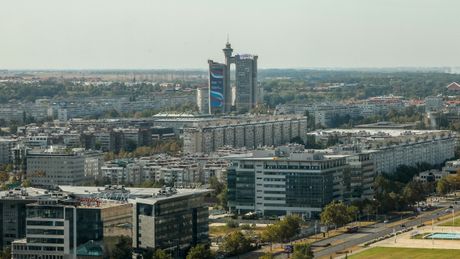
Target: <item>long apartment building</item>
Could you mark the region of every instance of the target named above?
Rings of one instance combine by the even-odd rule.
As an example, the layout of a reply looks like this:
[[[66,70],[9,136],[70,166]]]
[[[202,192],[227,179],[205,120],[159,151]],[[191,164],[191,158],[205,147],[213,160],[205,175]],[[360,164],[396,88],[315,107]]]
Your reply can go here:
[[[307,121],[306,117],[278,117],[275,119],[270,119],[257,121],[239,122],[235,122],[222,125],[202,125],[198,127],[184,128],[183,138],[184,142],[184,153],[210,153],[224,146],[228,146],[238,148],[245,147],[249,149],[253,149],[262,146],[277,146],[289,143],[292,138],[299,137],[305,140],[307,127]]]
[[[342,146],[352,146],[354,150],[359,150],[365,152],[371,152],[374,160],[377,173],[394,173],[399,165],[415,166],[420,163],[428,163],[432,165],[439,165],[454,157],[457,144],[457,137],[455,133],[445,130],[415,130],[397,129],[375,128],[357,128],[355,129],[338,129],[320,130],[309,134],[315,137],[315,141],[325,143],[331,138],[336,139],[339,144],[336,148],[342,148]]]
[[[453,135],[447,134],[443,135],[439,134],[440,135],[434,135],[427,137],[401,143],[387,145],[376,150],[373,155],[376,162],[376,168],[377,172],[394,173],[399,165],[403,165],[414,166],[420,163],[427,163],[433,165],[438,165],[443,163],[447,160],[451,159],[455,157],[455,151],[457,143],[457,138]]]

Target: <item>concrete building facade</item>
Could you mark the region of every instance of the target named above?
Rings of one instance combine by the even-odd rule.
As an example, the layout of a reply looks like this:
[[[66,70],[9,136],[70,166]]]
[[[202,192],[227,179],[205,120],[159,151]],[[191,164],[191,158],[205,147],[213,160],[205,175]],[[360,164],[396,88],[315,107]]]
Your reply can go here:
[[[307,119],[304,117],[283,117],[285,118],[270,119],[258,121],[252,121],[235,123],[224,125],[202,126],[191,128],[185,128],[183,133],[184,149],[184,153],[209,153],[215,151],[222,146],[241,147],[245,147],[249,149],[253,149],[262,146],[268,146],[272,145],[276,146],[288,143],[293,138],[298,137],[305,140],[307,127]]]

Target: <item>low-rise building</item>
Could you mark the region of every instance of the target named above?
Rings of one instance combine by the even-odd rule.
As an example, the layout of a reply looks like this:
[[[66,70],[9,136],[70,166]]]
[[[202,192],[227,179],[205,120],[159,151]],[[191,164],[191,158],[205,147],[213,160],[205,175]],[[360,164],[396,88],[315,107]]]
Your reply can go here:
[[[58,185],[80,185],[84,184],[86,180],[85,173],[85,166],[86,158],[84,153],[80,152],[75,152],[70,150],[52,147],[52,148],[45,150],[32,150],[27,153],[27,178],[30,179],[32,185],[41,187],[52,188]]]

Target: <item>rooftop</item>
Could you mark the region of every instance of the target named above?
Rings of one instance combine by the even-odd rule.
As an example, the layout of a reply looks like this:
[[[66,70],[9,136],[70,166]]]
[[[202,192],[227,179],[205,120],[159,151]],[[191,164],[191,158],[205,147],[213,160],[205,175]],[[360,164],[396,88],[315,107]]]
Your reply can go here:
[[[122,186],[102,186],[98,187],[92,186],[59,186],[59,189],[65,192],[71,193],[78,197],[101,197],[99,198],[110,197],[115,198],[119,195],[120,199],[122,195],[126,199],[136,199],[138,198],[147,199],[151,201],[154,201],[171,198],[172,197],[177,197],[195,194],[202,194],[207,193],[211,191],[210,189],[180,189],[168,190],[164,188],[132,188],[130,187],[126,188]]]
[[[385,128],[381,129],[367,128],[360,128],[356,129],[335,129],[317,130],[308,134],[318,135],[339,134],[357,134],[378,135],[385,135],[393,137],[401,136],[416,135],[420,135],[432,133],[449,133],[452,131],[444,130],[418,130],[396,129],[389,129]]]

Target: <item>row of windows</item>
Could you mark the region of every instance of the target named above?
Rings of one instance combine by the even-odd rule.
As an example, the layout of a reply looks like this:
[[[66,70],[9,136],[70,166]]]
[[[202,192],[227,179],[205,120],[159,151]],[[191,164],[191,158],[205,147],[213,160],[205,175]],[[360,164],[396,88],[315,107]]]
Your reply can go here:
[[[28,220],[27,223],[27,225],[36,226],[53,226],[53,221],[38,221]],[[64,224],[64,222],[60,221],[56,221],[55,223],[54,221],[54,226],[63,226]]]
[[[287,187],[285,185],[273,184],[264,184],[263,186],[267,188],[283,188]]]
[[[64,243],[64,239],[62,238],[27,238],[27,242],[30,243],[35,243],[52,244],[62,244]]]
[[[46,235],[64,235],[64,230],[52,229],[27,229],[27,234],[31,234]]]
[[[264,181],[269,181],[282,182],[287,181],[283,178],[263,178]]]
[[[265,194],[285,194],[285,191],[264,191]]]
[[[307,166],[303,165],[299,166],[295,165],[272,165],[267,164],[264,168],[267,169],[287,169],[304,170],[319,170],[320,168],[320,166]],[[329,168],[327,167],[322,167],[325,168]]]

